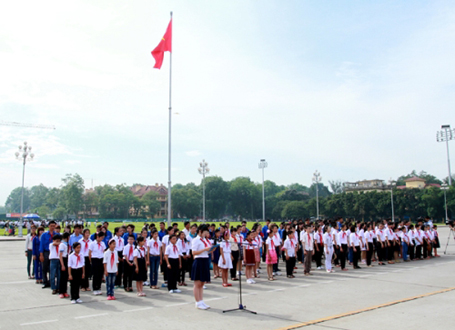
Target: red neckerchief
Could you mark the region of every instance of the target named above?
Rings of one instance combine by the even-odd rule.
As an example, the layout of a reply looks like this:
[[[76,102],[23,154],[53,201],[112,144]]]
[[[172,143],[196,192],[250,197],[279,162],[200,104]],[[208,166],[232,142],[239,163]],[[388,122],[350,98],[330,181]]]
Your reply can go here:
[[[202,243],[203,243],[205,248],[209,246],[207,242],[204,241],[206,240],[202,238],[200,239]]]
[[[156,248],[158,248],[158,244],[157,241],[154,241],[153,247],[154,246]]]
[[[118,241],[119,248],[121,248],[121,245],[125,244],[123,242],[123,238],[122,238],[118,236],[117,235]]]
[[[89,249],[88,248],[88,242],[91,240],[83,240],[84,243],[85,241],[85,250]]]
[[[132,255],[133,253],[133,247],[131,244],[130,247],[128,255],[129,259]]]
[[[174,253],[178,253],[178,249],[175,244],[174,246],[173,244],[173,249]]]
[[[77,268],[79,261],[80,263],[80,255],[79,254],[75,254],[77,260],[76,265]]]
[[[59,254],[59,246],[57,245],[55,245],[56,249],[57,257]]]
[[[185,248],[185,244],[184,240],[181,240],[182,244],[182,247]]]
[[[111,267],[112,269],[115,261],[115,259],[114,253],[112,250],[111,253],[111,257],[110,261]]]
[[[101,242],[96,243],[98,244],[98,247],[100,251],[102,249],[101,244]]]

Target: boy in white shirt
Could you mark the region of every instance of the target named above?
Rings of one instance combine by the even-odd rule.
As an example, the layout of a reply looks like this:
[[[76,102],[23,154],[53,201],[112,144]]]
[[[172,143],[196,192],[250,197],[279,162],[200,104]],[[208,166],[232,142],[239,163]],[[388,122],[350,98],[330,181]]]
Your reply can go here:
[[[307,226],[305,231],[301,231],[301,240],[303,249],[304,257],[304,275],[306,276],[311,275],[313,274],[310,274],[311,269],[312,257],[314,253],[314,241],[312,233],[313,229],[313,227],[311,226]]]
[[[283,247],[283,251],[285,251],[286,261],[286,267],[287,277],[290,278],[294,278],[293,272],[296,262],[296,247],[294,241],[294,233],[290,232],[284,243]]]
[[[108,241],[108,249],[104,252],[104,256],[103,260],[106,283],[107,296],[107,300],[116,300],[114,293],[115,282],[116,276],[118,272],[118,254],[115,249],[116,245],[116,240],[113,238]]]

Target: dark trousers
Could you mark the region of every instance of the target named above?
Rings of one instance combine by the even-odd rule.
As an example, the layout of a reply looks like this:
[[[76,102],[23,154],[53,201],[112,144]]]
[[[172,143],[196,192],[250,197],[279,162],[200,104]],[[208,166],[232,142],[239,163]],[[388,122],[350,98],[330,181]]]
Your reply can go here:
[[[343,251],[340,250],[342,249],[338,249],[340,262],[341,266],[341,269],[345,269],[346,267],[346,262],[348,250],[348,245],[346,244],[342,244],[341,246]]]
[[[233,263],[233,267],[234,268],[230,269],[231,278],[236,278],[237,264],[239,260],[239,251],[231,251],[233,258],[232,265]]]
[[[373,244],[372,242],[368,242],[368,247],[366,260],[367,266],[370,266],[371,264],[372,256],[374,251],[373,250]]]
[[[304,273],[310,273],[311,269],[312,259],[313,251],[306,251],[306,256],[304,253]]]
[[[426,257],[430,256],[428,247],[430,246],[430,252],[431,250],[431,244],[430,244],[425,240],[424,239],[423,248],[423,258],[428,258]]]
[[[133,274],[134,270],[135,272],[135,268],[134,264],[130,266],[127,262],[128,261],[124,260],[124,265],[123,282],[124,288],[132,288]]]
[[[293,274],[294,269],[296,262],[296,257],[289,257],[288,261],[287,259],[286,262],[286,270],[287,276],[292,276]]]
[[[354,268],[358,268],[358,262],[360,258],[361,254],[361,251],[360,246],[355,246],[355,251],[353,248],[353,262]]]
[[[67,291],[68,281],[68,258],[63,258],[63,262],[65,267],[65,271],[61,270],[60,277],[59,293],[62,294],[66,294],[68,290]]]
[[[410,260],[414,260],[415,258],[415,246],[413,245],[409,245],[408,248],[408,252],[410,259]],[[412,243],[413,243],[412,239],[411,242]]]
[[[91,277],[91,267],[90,260],[88,256],[86,256],[85,258],[84,256],[85,266],[85,276],[83,280],[82,278],[80,282],[81,284],[81,288],[87,289],[90,287],[89,280]]]
[[[390,243],[390,246],[387,247],[387,257],[388,261],[393,261],[394,259],[394,254],[395,248],[394,243]]]
[[[161,267],[161,269],[163,273],[163,278],[164,282],[168,282],[168,270],[167,265],[164,259],[164,258],[163,256]]]
[[[383,262],[385,259],[384,250],[385,252],[385,247],[383,247],[381,246],[381,242],[378,241],[376,247],[378,259],[379,262]]]
[[[273,264],[273,272],[278,272],[278,267],[280,256],[280,247],[275,247],[276,252],[277,256],[277,263],[275,264]]]
[[[179,273],[178,282],[182,283],[185,282],[185,274],[187,270],[187,259],[183,257],[182,258],[182,266],[179,270]],[[184,256],[186,255],[185,253]]]
[[[340,258],[338,256],[340,252],[340,250],[339,246],[334,246],[334,263],[335,265],[339,265],[340,261]]]
[[[416,249],[415,258],[417,259],[421,259],[422,257],[422,245],[417,245],[415,249]]]
[[[168,258],[171,268],[166,268],[168,269],[167,273],[168,283],[168,291],[177,289],[177,279],[178,281],[180,271],[179,266],[179,259]]]
[[[300,262],[304,262],[304,251],[302,246],[301,243],[297,252],[297,260]]]
[[[35,275],[35,265],[33,261],[33,257],[32,250],[27,250],[27,270],[28,276]],[[31,273],[31,269],[32,267],[32,271]]]
[[[82,275],[82,268],[77,268],[79,269],[72,269],[71,272],[72,277],[71,284],[70,293],[71,291],[71,300],[76,300],[80,298],[79,294],[79,290],[81,285]]]
[[[118,273],[116,276],[115,282],[115,286],[121,286],[122,280],[123,271],[124,267],[124,263],[121,261],[119,261],[118,265]],[[123,251],[116,251],[118,252],[118,256],[119,260],[122,258],[123,258]]]
[[[49,251],[45,251],[43,252],[44,260],[42,264],[43,279],[43,283],[46,285],[49,285],[50,283],[48,278],[48,274],[50,271],[50,263],[49,256],[50,252]]]
[[[93,291],[97,291],[101,290],[102,280],[104,272],[103,258],[92,258],[92,278],[93,276],[92,287]]]
[[[324,252],[324,245],[322,244],[317,244],[318,248],[318,250],[315,250],[314,259],[316,263],[316,267],[322,267],[322,256]]]

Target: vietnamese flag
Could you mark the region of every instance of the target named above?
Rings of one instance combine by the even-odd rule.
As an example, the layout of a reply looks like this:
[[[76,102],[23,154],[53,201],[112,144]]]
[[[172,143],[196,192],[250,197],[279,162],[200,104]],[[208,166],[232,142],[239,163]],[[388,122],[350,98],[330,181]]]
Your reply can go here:
[[[157,47],[151,52],[152,56],[155,58],[156,64],[155,62],[154,68],[160,69],[161,68],[164,56],[164,52],[168,51],[172,53],[172,17],[171,19],[164,35]]]

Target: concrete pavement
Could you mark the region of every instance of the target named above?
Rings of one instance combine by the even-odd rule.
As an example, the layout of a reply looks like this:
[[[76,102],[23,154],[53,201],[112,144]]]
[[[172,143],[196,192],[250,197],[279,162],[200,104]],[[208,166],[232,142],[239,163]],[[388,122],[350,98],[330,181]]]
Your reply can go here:
[[[143,298],[120,290],[116,293],[117,301],[107,301],[105,296],[94,296],[87,293],[81,293],[83,304],[71,305],[68,299],[60,299],[27,278],[25,269],[26,259],[23,254],[23,242],[5,242],[0,245],[0,295],[0,329],[20,329],[30,327],[37,329],[48,329],[64,322],[64,326],[69,329],[79,329],[85,327],[104,329],[108,327],[142,327],[148,324],[173,329],[185,327],[185,330],[214,327],[225,329],[234,327],[238,329],[287,329],[305,326],[309,329],[385,329],[391,324],[402,329],[428,328],[451,329],[449,311],[455,299],[455,291],[433,294],[442,290],[454,288],[455,254],[455,241],[451,238],[447,256],[443,254],[449,228],[439,228],[442,248],[438,251],[443,257],[429,260],[355,270],[330,274],[323,271],[315,271],[313,277],[304,277],[301,264],[296,279],[281,278],[270,283],[263,274],[255,285],[244,285],[244,304],[250,309],[257,311],[258,315],[241,312],[222,314],[223,310],[238,307],[238,282],[230,288],[223,288],[219,279],[213,280],[204,294],[204,301],[212,307],[209,311],[195,310],[191,286],[182,289],[182,294],[169,294],[165,289],[155,290],[146,289],[147,297]],[[332,317],[353,312],[352,316]],[[367,312],[354,313],[372,307]],[[407,300],[417,296],[423,296],[414,300]],[[321,321],[314,325],[314,320]],[[279,267],[284,269],[284,264]]]

